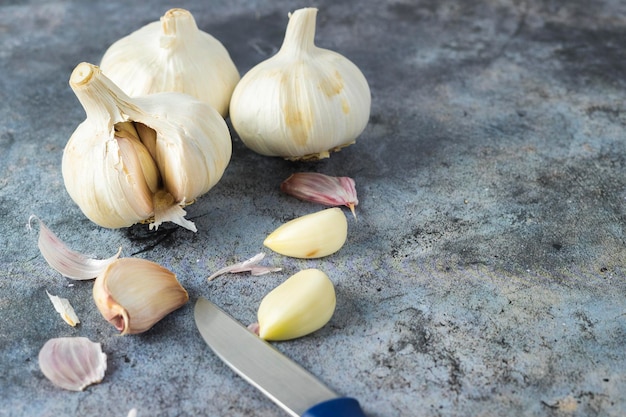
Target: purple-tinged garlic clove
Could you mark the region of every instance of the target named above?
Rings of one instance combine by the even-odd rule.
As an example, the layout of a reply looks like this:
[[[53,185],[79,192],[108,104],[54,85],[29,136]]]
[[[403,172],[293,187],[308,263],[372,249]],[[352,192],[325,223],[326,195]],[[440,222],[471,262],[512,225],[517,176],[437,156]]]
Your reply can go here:
[[[63,337],[48,340],[41,349],[38,356],[39,365],[42,372],[53,384],[67,390],[76,391],[82,391],[88,386],[102,381],[107,367],[106,354],[102,351],[100,343],[96,343],[84,337]]]
[[[355,181],[349,177],[334,177],[319,173],[310,172],[294,173],[281,184],[281,191],[302,200],[321,204],[332,207],[337,206],[347,206],[351,211],[356,219],[355,208],[358,203],[357,195],[355,185]]]
[[[187,292],[178,281],[176,275],[167,269],[153,262],[142,259],[132,258],[123,258],[115,261],[100,275],[96,279],[93,290],[93,294],[96,305],[104,318],[115,326],[123,334],[135,334],[145,332],[169,313],[183,306],[189,299]]]

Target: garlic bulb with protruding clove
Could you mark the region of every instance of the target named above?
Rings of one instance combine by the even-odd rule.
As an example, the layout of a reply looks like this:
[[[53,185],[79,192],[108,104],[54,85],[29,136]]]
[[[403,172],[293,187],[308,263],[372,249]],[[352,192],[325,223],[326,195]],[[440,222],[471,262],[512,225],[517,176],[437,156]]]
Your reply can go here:
[[[267,340],[289,340],[309,334],[323,327],[331,318],[334,312],[336,304],[336,297],[333,283],[325,273],[317,269],[305,269],[292,276],[265,296],[260,304],[257,315],[258,323],[258,336]]]
[[[88,218],[102,227],[115,228],[125,227],[153,218],[151,228],[165,221],[171,221],[196,232],[195,224],[185,218],[183,207],[212,188],[221,178],[230,160],[232,147],[229,130],[223,118],[208,104],[182,93],[163,93],[131,98],[105,76],[97,66],[82,62],[74,70],[70,78],[70,85],[84,108],[87,116],[86,120],[77,127],[65,147],[62,163],[62,172],[67,191]]]
[[[221,42],[211,35],[199,29],[193,16],[187,9],[174,8],[167,11],[159,21],[150,23],[113,43],[106,51],[100,64],[102,71],[125,92],[132,96],[137,96],[161,92],[182,92],[193,96],[212,105],[224,118],[227,114],[232,92],[240,77],[239,73],[228,52]]]
[[[93,296],[96,304],[103,317],[117,328],[123,334],[135,334],[145,332],[169,313],[183,306],[188,300],[188,294],[178,281],[175,274],[167,269],[153,262],[135,258],[121,258],[110,264],[104,272],[96,278],[93,289]]]
[[[62,337],[48,340],[41,349],[38,355],[39,366],[43,374],[55,385],[71,391],[82,391],[89,385],[101,382],[104,377],[107,366],[107,355],[102,352],[101,344],[93,342],[86,337]]]
[[[291,14],[282,46],[276,55],[254,67],[244,75],[234,90],[230,106],[230,117],[234,128],[246,146],[260,154],[296,160],[301,159],[316,159],[328,157],[330,152],[352,144],[365,128],[369,118],[371,103],[370,89],[364,76],[356,65],[338,53],[315,46],[314,41],[317,8],[303,8]]]
[[[275,252],[288,256],[307,259],[323,257],[337,252],[344,244],[347,238],[347,231],[348,227],[345,215],[339,208],[329,208],[291,220],[278,227],[264,240],[263,244]]]

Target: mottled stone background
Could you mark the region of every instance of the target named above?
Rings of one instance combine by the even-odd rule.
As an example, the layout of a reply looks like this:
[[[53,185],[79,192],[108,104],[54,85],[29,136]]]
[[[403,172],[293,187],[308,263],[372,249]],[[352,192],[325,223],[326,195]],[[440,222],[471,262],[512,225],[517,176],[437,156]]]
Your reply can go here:
[[[256,309],[263,296],[290,275],[308,266],[325,270],[337,286],[337,311],[329,324],[311,336],[275,345],[341,394],[359,398],[368,416],[626,416],[626,284],[625,280],[626,160],[626,3],[618,0],[388,0],[290,2],[263,0],[152,2],[3,0],[0,5],[0,416],[124,416],[134,407],[140,416],[279,416],[283,412],[221,363],[204,344],[193,323],[193,302],[201,295],[209,298],[246,324],[255,320]],[[317,45],[343,53],[360,67],[370,83],[373,101],[370,123],[355,145],[319,163],[294,163],[260,156],[246,149],[233,131],[233,158],[221,182],[187,210],[199,229],[196,234],[167,224],[154,233],[142,225],[120,230],[102,229],[86,219],[65,191],[61,174],[61,151],[85,114],[67,84],[72,68],[81,61],[97,63],[109,44],[160,16],[171,7],[188,8],[201,28],[223,41],[242,74],[274,53],[282,41],[288,12],[303,6],[318,6]],[[75,250],[105,258],[122,246],[124,255],[157,261],[177,273],[192,301],[142,335],[120,337],[95,309],[91,296],[92,282],[71,282],[49,268],[37,249],[36,234],[25,226],[34,213]],[[284,221],[322,208],[279,193],[279,182],[298,170],[354,177],[359,194],[358,221],[349,218],[349,241],[339,253],[320,260],[294,260],[267,251],[267,264],[284,267],[283,272],[259,277],[228,275],[207,284],[206,277],[217,269],[263,251],[262,239]],[[36,355],[47,339],[61,336],[85,336],[101,343],[109,359],[105,380],[79,394],[55,388],[40,372]],[[71,300],[83,323],[71,329],[54,311],[45,290]]]

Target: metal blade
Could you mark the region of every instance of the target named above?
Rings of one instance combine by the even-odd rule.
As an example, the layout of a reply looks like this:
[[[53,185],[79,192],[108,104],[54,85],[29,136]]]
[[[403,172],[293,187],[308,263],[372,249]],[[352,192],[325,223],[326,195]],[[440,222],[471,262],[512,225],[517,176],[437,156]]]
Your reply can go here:
[[[306,370],[285,356],[271,345],[253,333],[214,304],[202,297],[196,302],[194,313],[196,324],[203,338],[216,355],[238,374],[262,392],[291,415],[295,417],[300,416],[312,406],[321,402],[339,397]]]

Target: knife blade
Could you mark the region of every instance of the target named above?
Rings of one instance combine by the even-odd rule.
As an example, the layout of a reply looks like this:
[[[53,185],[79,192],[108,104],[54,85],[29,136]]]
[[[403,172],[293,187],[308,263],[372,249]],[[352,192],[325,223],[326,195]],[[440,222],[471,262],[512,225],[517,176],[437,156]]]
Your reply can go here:
[[[293,417],[366,417],[357,400],[349,397],[341,397],[327,387],[311,374],[295,362],[285,356],[269,343],[259,337],[207,299],[201,297],[197,300],[194,310],[194,318],[199,331],[205,341],[218,357],[245,380],[254,386]]]

